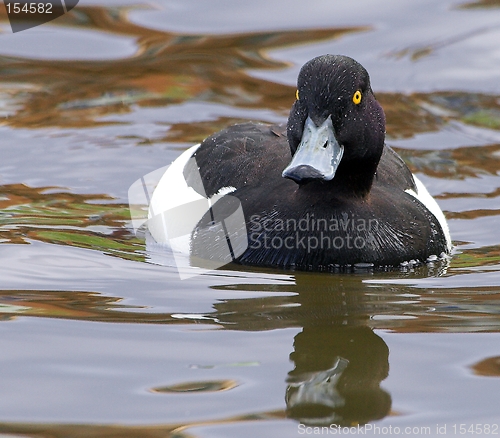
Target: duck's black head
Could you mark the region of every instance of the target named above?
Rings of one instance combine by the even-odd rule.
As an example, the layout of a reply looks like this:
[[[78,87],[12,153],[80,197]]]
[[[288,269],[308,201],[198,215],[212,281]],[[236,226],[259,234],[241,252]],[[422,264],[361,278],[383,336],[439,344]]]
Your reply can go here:
[[[323,181],[341,182],[359,193],[368,193],[384,146],[385,134],[385,116],[382,108],[376,100],[372,92],[368,73],[357,61],[345,56],[325,55],[312,59],[303,66],[298,77],[297,98],[291,110],[287,127],[288,140],[293,158],[290,164],[283,172],[283,176],[291,179],[300,184],[316,180]]]

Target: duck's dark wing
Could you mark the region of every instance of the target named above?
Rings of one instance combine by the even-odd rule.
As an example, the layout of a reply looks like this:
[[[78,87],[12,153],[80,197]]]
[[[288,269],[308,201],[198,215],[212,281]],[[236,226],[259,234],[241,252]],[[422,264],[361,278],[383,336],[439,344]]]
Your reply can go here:
[[[375,176],[374,181],[374,185],[396,187],[403,191],[410,189],[411,190],[416,191],[416,185],[412,173],[400,156],[391,148],[385,144],[383,151]]]
[[[189,185],[202,194],[210,197],[225,187],[233,187],[237,190],[246,186],[253,187],[259,187],[263,191],[267,190],[264,186],[272,187],[281,177],[281,173],[291,159],[291,153],[287,142],[285,126],[250,123],[246,123],[232,126],[217,133],[204,140],[193,156],[196,160],[203,187],[197,187],[197,182],[193,176],[198,174],[190,167],[196,164],[192,161],[184,168],[184,176]]]

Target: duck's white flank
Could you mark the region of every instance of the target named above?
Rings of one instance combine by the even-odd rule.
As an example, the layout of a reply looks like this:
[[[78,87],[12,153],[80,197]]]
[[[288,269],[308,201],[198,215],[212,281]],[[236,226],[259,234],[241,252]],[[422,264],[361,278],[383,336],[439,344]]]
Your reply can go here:
[[[420,201],[435,217],[438,221],[445,235],[448,252],[450,252],[452,247],[451,238],[448,225],[445,217],[441,209],[434,198],[430,195],[428,191],[422,182],[414,175],[413,176],[416,186],[417,192],[407,188],[406,192]]]
[[[183,152],[168,168],[163,175],[155,189],[150,203],[148,217],[148,227],[151,234],[157,243],[168,244],[174,252],[189,254],[191,245],[191,232],[209,208],[224,196],[237,190],[233,187],[223,187],[210,198],[197,192],[187,184],[183,172],[186,165],[201,144],[197,144]],[[182,230],[190,230],[180,237],[173,236],[169,238],[164,213],[181,206],[186,206],[185,213],[181,209],[173,218],[182,223]],[[169,225],[173,223],[170,216]]]

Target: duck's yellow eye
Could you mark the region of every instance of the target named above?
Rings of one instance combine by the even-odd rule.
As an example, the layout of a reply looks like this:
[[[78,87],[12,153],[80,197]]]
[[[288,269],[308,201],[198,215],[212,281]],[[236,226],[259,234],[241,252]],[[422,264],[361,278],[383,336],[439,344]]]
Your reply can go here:
[[[359,90],[358,90],[354,93],[353,98],[353,103],[357,105],[361,103],[362,95],[361,91]]]
[[[299,92],[300,91],[296,90],[296,94],[295,97],[296,95],[296,100],[299,100]]]

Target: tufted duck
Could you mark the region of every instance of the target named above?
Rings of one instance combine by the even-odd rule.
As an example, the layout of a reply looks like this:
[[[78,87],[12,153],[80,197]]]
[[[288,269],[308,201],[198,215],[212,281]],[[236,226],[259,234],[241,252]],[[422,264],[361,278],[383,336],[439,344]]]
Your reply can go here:
[[[181,239],[168,239],[165,222],[152,221],[149,228],[156,241],[162,243],[170,242],[174,250],[187,253],[191,257],[216,258],[221,244],[234,243],[229,261],[249,265],[323,271],[330,271],[353,266],[394,267],[411,260],[426,261],[451,252],[451,241],[446,220],[437,203],[396,153],[385,144],[385,114],[372,93],[368,72],[356,61],[346,56],[324,55],[307,62],[300,71],[296,95],[286,126],[275,126],[257,123],[246,123],[232,126],[215,134],[184,152],[166,171],[153,195],[150,206],[150,217],[200,199],[209,199],[211,208],[202,209],[201,214],[186,214],[181,218],[190,231]],[[222,236],[214,234],[215,219],[213,209],[220,206],[219,217],[230,217],[240,205],[243,213],[241,226],[224,226]]]

